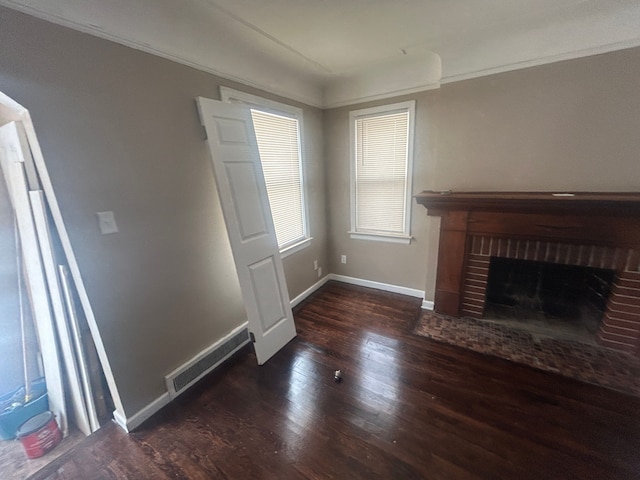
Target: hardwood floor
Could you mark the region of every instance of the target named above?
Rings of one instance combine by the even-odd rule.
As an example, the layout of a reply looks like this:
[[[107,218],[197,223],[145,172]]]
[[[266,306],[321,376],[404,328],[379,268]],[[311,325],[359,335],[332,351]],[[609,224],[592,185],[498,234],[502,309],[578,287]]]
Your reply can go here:
[[[68,434],[62,442],[44,456],[30,460],[25,453],[25,449],[19,440],[16,439],[0,441],[0,478],[4,480],[7,479],[24,479],[37,472],[61,455],[70,450],[86,438],[84,434],[75,428],[71,428]]]
[[[262,367],[257,366],[254,355],[246,349],[131,434],[126,434],[111,423],[31,478],[36,479],[376,479],[640,479],[640,399],[426,339],[410,334],[420,309],[419,299],[331,282],[294,310],[299,336]],[[332,372],[342,369],[344,381],[335,384]]]

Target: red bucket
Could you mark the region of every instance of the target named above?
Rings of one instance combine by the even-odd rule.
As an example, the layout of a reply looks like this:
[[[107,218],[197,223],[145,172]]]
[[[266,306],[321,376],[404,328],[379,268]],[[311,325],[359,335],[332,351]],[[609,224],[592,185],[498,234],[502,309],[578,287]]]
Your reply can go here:
[[[21,442],[25,450],[27,457],[31,459],[41,457],[60,443],[62,436],[61,432],[56,422],[54,414],[50,410],[32,417],[20,426],[17,432],[17,437]]]

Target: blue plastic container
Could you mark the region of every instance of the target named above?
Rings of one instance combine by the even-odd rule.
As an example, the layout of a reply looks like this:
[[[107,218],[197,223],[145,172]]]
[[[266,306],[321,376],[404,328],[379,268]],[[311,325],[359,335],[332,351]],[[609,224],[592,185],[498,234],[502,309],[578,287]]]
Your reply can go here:
[[[22,387],[15,391],[0,397],[0,406],[3,406],[0,415],[0,439],[5,440],[9,440],[15,438],[18,429],[21,425],[32,417],[48,410],[48,396],[46,392],[46,385],[43,377],[32,382],[32,390],[31,388],[32,399],[23,405],[12,407],[11,403],[13,398],[20,396],[20,391],[24,392],[24,388]]]

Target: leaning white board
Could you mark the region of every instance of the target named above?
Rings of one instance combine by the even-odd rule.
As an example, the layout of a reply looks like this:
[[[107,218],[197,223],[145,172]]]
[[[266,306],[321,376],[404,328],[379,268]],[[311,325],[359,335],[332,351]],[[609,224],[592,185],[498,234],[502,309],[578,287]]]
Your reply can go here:
[[[79,370],[79,365],[83,360],[75,350],[65,312],[63,301],[63,294],[57,273],[55,260],[47,218],[44,197],[41,190],[29,192],[40,248],[58,335],[59,343],[67,375],[66,380],[69,387],[69,398],[77,427],[87,436],[93,431],[88,414],[87,403],[93,402],[93,398],[84,398],[82,383]]]
[[[74,342],[76,355],[79,360],[79,368],[83,387],[87,410],[92,432],[97,431],[100,427],[95,404],[93,391],[86,353],[82,341],[82,337],[79,325],[71,288],[71,280],[65,265],[58,265],[60,276],[61,286],[64,293],[65,302],[67,306],[68,318],[71,329],[71,334]]]
[[[50,409],[56,416],[61,430],[66,432],[68,428],[61,364],[59,359],[53,318],[49,306],[49,297],[38,242],[34,220],[31,209],[24,166],[25,157],[29,154],[29,146],[21,143],[17,124],[12,122],[0,127],[0,163],[6,180],[10,198],[17,221],[24,262],[25,280],[33,311],[33,315],[38,334],[43,361]]]
[[[43,190],[51,216],[61,243],[71,276],[90,331],[115,408],[114,417],[126,418],[123,406],[111,367],[93,311],[71,243],[56,197],[55,193],[30,115],[28,110],[0,91],[0,122],[7,123],[13,120],[17,121],[24,126],[24,132],[31,151],[34,163],[33,168],[27,168],[27,175],[31,188]],[[37,175],[36,179],[30,176],[30,171]]]

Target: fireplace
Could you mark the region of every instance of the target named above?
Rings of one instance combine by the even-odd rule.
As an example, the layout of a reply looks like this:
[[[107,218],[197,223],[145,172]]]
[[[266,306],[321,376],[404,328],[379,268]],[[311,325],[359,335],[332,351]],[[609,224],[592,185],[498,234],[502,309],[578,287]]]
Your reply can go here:
[[[487,284],[484,317],[492,319],[514,322],[552,336],[568,336],[590,341],[599,330],[607,306],[615,271],[607,269],[493,256],[490,260]]]
[[[603,312],[595,331],[596,340],[604,346],[640,355],[640,194],[621,194],[486,193],[482,192],[452,193],[422,192],[416,199],[428,209],[428,215],[442,216],[434,308],[437,312],[449,315],[483,318],[487,308],[489,272],[492,263],[507,261],[529,262],[535,265],[547,265],[547,269],[576,267],[584,269],[578,276],[583,280],[587,272],[602,271],[602,279],[608,279],[602,306]]]

